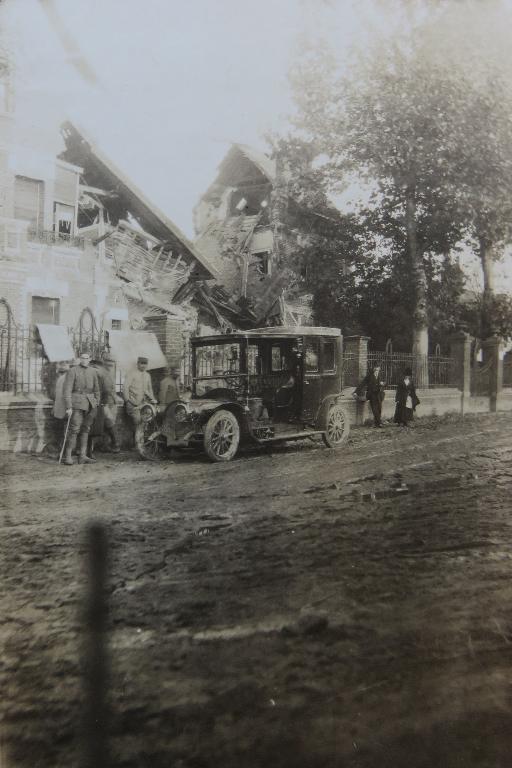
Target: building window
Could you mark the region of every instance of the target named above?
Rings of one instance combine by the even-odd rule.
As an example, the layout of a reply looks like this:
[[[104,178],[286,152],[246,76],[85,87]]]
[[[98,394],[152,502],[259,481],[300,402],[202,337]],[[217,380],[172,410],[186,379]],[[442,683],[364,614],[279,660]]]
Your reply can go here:
[[[58,325],[60,316],[60,300],[56,298],[50,298],[34,296],[32,298],[32,311],[31,316],[33,325],[40,324],[53,324]]]
[[[54,203],[54,231],[60,235],[71,236],[74,234],[74,220],[75,210],[73,206],[60,203]]]
[[[114,330],[121,330],[122,321],[119,319],[112,319],[111,322],[111,329]]]
[[[44,181],[16,175],[14,187],[14,218],[29,221],[31,229],[39,233],[44,229]]]

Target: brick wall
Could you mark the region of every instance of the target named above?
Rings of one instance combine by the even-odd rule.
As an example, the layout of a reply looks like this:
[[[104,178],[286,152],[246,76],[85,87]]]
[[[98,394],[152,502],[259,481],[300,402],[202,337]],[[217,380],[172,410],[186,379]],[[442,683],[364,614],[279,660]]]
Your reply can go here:
[[[184,334],[186,333],[183,321],[164,315],[161,316],[147,316],[143,318],[146,324],[146,330],[151,331],[155,334],[165,357],[170,366],[179,366],[183,357],[185,346]]]

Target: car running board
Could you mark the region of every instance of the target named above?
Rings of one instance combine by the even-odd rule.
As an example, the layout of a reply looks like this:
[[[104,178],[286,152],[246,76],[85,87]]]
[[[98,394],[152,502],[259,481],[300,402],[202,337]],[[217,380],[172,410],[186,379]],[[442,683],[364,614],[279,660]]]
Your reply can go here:
[[[325,430],[309,430],[295,433],[282,433],[279,435],[267,438],[257,438],[253,437],[257,442],[262,444],[272,442],[291,440],[295,439],[306,438],[316,436],[324,434]]]

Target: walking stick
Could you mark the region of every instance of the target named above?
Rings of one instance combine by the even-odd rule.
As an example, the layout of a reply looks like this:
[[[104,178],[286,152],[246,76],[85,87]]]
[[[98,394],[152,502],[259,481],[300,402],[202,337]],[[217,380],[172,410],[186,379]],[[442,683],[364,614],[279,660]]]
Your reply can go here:
[[[72,416],[71,412],[68,416],[63,443],[62,442],[62,447],[60,452],[59,459],[58,463],[60,464],[61,462],[66,443],[70,422]]]

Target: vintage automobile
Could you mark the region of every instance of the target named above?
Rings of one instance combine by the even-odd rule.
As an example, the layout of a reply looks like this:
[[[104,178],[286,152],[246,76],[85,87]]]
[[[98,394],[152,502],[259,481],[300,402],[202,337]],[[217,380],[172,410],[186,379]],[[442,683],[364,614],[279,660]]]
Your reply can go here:
[[[160,410],[148,405],[143,408],[145,428],[141,452],[146,459],[161,458],[166,448],[204,450],[210,459],[217,462],[233,460],[240,445],[268,445],[276,442],[321,437],[326,445],[332,448],[340,447],[349,433],[349,420],[341,404],[342,370],[342,338],[339,329],[321,327],[270,327],[217,336],[199,337],[192,340],[192,393],[190,397],[175,401]]]

